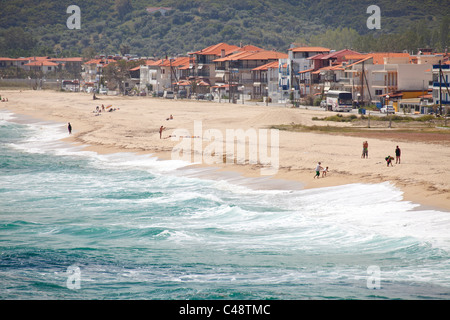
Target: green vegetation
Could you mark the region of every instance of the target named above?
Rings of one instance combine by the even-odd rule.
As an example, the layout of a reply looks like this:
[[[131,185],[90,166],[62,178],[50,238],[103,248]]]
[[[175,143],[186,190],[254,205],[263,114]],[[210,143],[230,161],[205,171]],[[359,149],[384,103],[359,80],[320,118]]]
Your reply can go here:
[[[68,56],[85,56],[95,53],[113,54],[121,52],[147,56],[163,57],[167,55],[184,54],[221,42],[239,45],[251,44],[267,49],[274,49],[285,52],[291,43],[299,45],[322,45],[333,49],[352,48],[358,51],[416,51],[422,47],[432,47],[442,52],[449,43],[450,8],[440,1],[424,0],[402,0],[396,1],[380,0],[376,3],[381,9],[381,30],[370,30],[365,26],[369,16],[366,12],[368,6],[374,4],[372,0],[334,2],[330,0],[282,0],[278,1],[264,0],[108,0],[99,1],[86,0],[75,3],[71,0],[4,0],[1,5],[0,26],[0,55],[13,57],[37,55]],[[67,6],[77,4],[81,10],[81,30],[69,30],[65,24],[69,16],[66,12]],[[173,8],[164,15],[159,12],[147,13],[146,7],[169,7]]]
[[[388,116],[374,116],[370,117],[370,121],[382,121],[405,122],[426,122],[435,120],[439,121],[443,119],[437,118],[433,115],[425,115],[417,117],[406,116],[394,115]],[[354,122],[360,120],[367,120],[369,116],[362,115],[358,116],[353,114],[348,116],[344,116],[340,114],[335,115],[321,118],[316,117],[312,117],[312,120],[317,121],[321,121],[344,122]]]
[[[282,131],[299,132],[307,132],[331,134],[354,135],[358,136],[362,134],[377,134],[384,133],[382,134],[405,133],[436,134],[438,134],[446,137],[447,140],[450,135],[450,131],[446,130],[444,126],[434,127],[428,127],[418,128],[414,127],[398,128],[393,129],[383,128],[352,127],[330,126],[320,126],[314,125],[310,126],[298,124],[290,124],[288,125],[274,125],[270,126],[270,129],[277,129]]]

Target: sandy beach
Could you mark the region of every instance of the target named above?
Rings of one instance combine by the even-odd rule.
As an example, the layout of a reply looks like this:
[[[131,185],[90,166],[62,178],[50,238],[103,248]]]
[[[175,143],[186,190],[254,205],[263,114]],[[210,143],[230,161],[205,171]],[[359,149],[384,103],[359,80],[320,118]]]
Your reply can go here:
[[[227,129],[267,129],[274,125],[300,124],[305,126],[318,125],[345,125],[347,124],[313,121],[312,117],[323,117],[332,113],[330,112],[275,106],[261,106],[185,100],[170,100],[146,97],[98,96],[99,100],[93,100],[91,94],[48,91],[2,90],[1,95],[9,100],[0,104],[0,109],[40,119],[72,124],[73,132],[65,141],[84,146],[89,150],[100,153],[123,152],[149,153],[163,160],[170,160],[172,149],[182,141],[169,138],[178,129],[186,129],[194,136],[194,121],[201,122],[203,132],[212,129],[225,133]],[[395,125],[391,128],[382,134],[363,129],[358,135],[332,134],[305,132],[279,131],[279,170],[270,178],[284,181],[297,182],[304,188],[316,188],[353,183],[377,183],[389,181],[404,192],[404,199],[429,207],[450,211],[450,140],[417,138],[413,133],[400,136],[395,134]],[[193,167],[217,167],[216,172],[234,171],[245,177],[261,178],[261,164],[209,164],[201,163]],[[402,151],[401,164],[395,164],[388,168],[384,159],[387,155],[395,156],[394,150],[398,144]],[[330,167],[326,178],[314,179],[314,168],[319,160],[323,167]],[[115,107],[115,112],[103,112],[99,115],[93,112],[97,107],[102,105]],[[369,159],[361,159],[362,144],[367,139],[369,146]],[[159,130],[160,126],[166,127],[160,140]],[[166,120],[172,113],[174,120]],[[210,143],[203,142],[203,149]]]

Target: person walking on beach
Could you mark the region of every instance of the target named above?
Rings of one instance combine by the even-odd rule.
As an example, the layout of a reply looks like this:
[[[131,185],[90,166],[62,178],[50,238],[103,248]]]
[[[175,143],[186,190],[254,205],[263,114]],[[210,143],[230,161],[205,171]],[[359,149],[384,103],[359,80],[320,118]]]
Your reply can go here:
[[[318,178],[320,178],[320,171],[324,169],[323,168],[321,165],[321,161],[320,163],[319,161],[315,169],[316,173],[314,177],[315,180],[316,176]]]
[[[68,126],[68,131],[70,135],[72,132],[72,127],[69,121]]]
[[[368,158],[368,142],[366,141],[364,141],[363,144],[362,158]]]
[[[396,158],[396,165],[397,163],[400,164],[401,150],[398,145],[395,150]]]
[[[167,129],[165,127],[161,126],[159,130],[160,136],[160,140],[162,137],[162,133],[164,129]]]

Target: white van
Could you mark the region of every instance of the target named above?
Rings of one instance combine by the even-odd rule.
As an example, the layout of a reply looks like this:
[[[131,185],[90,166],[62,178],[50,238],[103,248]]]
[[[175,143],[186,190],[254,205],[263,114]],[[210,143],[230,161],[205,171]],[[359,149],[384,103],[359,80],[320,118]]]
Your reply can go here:
[[[163,97],[167,99],[174,99],[174,92],[172,91],[166,91],[168,90],[164,91]]]

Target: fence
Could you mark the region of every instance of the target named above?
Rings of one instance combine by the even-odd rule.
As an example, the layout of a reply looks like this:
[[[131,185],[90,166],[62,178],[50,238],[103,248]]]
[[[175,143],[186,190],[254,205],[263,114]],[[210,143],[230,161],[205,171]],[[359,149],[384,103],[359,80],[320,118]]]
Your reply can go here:
[[[0,79],[0,88],[14,88],[35,89],[39,88],[44,89],[50,89],[59,90],[61,87],[61,83],[54,80],[46,80],[48,81],[37,79]]]

